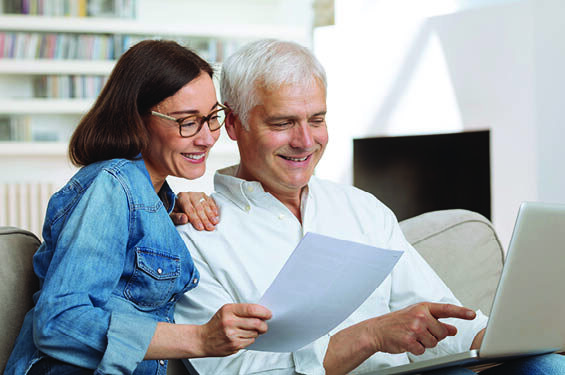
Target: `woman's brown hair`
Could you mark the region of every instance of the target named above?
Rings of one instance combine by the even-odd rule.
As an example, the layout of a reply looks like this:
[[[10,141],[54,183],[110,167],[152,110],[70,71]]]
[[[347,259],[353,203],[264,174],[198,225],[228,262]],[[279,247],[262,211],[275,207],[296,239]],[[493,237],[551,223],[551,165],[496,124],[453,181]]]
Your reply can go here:
[[[212,77],[213,69],[209,64],[189,49],[171,41],[145,40],[133,46],[120,57],[92,109],[81,119],[71,138],[69,148],[69,156],[74,165],[83,166],[99,161],[117,158],[133,159],[148,147],[150,140],[143,118],[149,115],[152,108],[166,98],[172,96],[185,85],[204,72]]]

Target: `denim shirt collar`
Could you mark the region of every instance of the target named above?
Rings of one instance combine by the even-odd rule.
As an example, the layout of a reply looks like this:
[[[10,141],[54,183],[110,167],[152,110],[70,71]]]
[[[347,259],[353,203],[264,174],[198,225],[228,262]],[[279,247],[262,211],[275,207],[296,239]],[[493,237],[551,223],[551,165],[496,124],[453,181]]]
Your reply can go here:
[[[162,202],[168,214],[172,212],[175,205],[176,199],[176,194],[172,190],[169,185],[166,180],[158,193],[157,194]],[[152,187],[153,185],[151,178],[141,154],[141,153],[134,158],[133,162],[139,169],[143,171]]]

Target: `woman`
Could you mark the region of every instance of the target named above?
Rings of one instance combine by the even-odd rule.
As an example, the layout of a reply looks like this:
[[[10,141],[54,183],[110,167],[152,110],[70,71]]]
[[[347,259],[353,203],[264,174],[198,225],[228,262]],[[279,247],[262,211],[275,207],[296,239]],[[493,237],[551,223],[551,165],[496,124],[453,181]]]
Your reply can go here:
[[[83,166],[64,187],[50,199],[43,231],[44,241],[34,258],[34,268],[40,280],[40,291],[34,295],[35,306],[27,315],[4,374],[165,374],[167,362],[163,359],[229,355],[250,344],[258,334],[265,332],[270,311],[258,305],[225,305],[206,325],[172,325],[174,303],[183,293],[197,286],[199,277],[189,253],[168,216],[177,199],[165,180],[168,175],[194,179],[203,175],[208,152],[218,138],[226,109],[217,102],[210,65],[189,50],[170,41],[144,41],[130,48],[119,60],[94,106],[81,121],[71,139],[69,153],[74,165]]]

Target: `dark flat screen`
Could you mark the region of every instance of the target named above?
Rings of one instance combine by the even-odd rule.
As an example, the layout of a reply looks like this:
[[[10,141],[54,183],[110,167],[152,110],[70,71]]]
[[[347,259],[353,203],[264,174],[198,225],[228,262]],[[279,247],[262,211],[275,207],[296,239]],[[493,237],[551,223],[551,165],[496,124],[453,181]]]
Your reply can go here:
[[[490,219],[491,215],[490,164],[490,134],[489,130],[443,134],[363,138],[354,140],[354,185],[373,194],[394,211],[400,221],[429,211],[460,208],[475,211]]]

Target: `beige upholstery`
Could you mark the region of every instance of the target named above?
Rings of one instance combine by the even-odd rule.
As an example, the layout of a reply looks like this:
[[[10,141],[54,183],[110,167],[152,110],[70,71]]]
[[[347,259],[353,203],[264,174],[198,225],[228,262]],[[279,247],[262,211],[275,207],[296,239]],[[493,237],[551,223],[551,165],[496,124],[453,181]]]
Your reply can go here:
[[[489,221],[482,216],[473,212],[462,210],[447,210],[428,213],[402,222],[401,227],[407,238],[432,266],[444,281],[464,304],[473,308],[479,308],[488,315],[502,266],[503,254],[501,245]],[[0,227],[0,297],[2,302],[0,306],[0,373],[4,371],[4,366],[25,315],[32,304],[32,294],[37,288],[37,281],[32,271],[32,256],[39,244],[39,240],[31,233],[14,228]],[[169,361],[168,375],[186,375],[187,373],[180,361]]]
[[[480,214],[465,210],[446,210],[427,213],[401,222],[401,227],[407,239],[428,262],[464,305],[474,309],[480,309],[486,314],[490,314],[491,306],[502,269],[504,255],[502,246],[490,222]]]
[[[11,352],[13,345],[18,334],[26,312],[33,306],[32,295],[38,288],[38,281],[33,272],[32,257],[40,242],[38,238],[30,232],[10,227],[0,227],[0,302],[0,348],[0,373],[4,372],[5,364]]]

